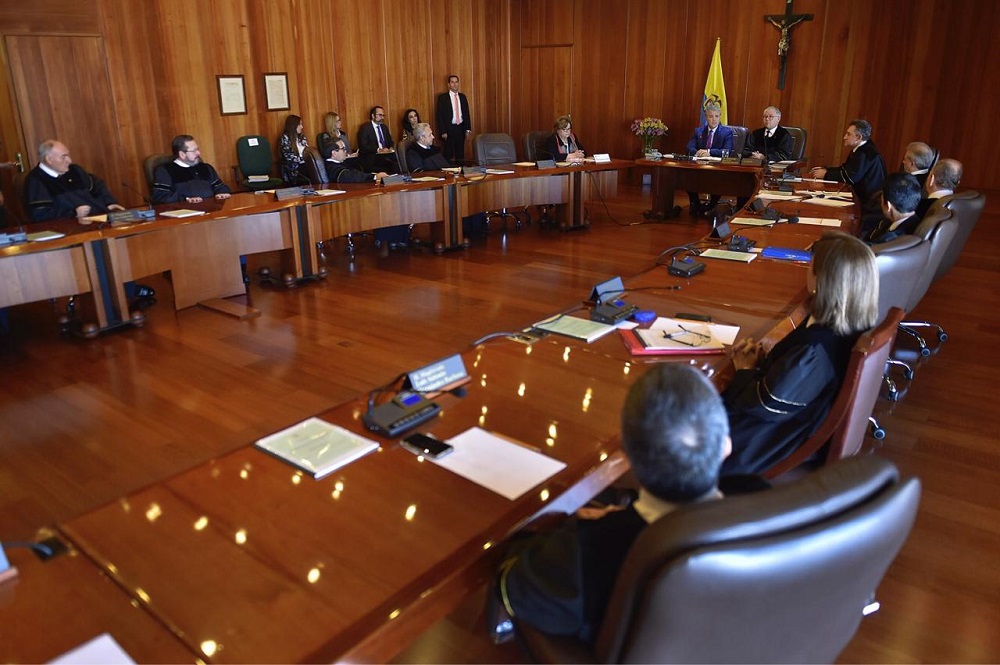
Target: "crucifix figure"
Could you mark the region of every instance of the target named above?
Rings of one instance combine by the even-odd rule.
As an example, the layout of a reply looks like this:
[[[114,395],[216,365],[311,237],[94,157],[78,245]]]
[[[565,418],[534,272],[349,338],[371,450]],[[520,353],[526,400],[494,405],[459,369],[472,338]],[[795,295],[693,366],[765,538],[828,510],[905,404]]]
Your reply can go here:
[[[791,29],[799,23],[813,19],[813,14],[793,14],[793,0],[786,0],[786,9],[783,15],[765,15],[764,19],[780,30],[781,34],[778,45],[778,54],[780,61],[780,68],[778,90],[784,90],[787,59],[790,46]]]

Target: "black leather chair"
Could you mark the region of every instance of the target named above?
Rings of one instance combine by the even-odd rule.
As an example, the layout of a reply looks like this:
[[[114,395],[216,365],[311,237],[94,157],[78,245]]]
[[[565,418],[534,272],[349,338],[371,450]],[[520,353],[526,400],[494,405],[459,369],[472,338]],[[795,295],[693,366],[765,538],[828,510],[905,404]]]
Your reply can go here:
[[[329,183],[324,160],[318,147],[312,146],[307,146],[303,151],[302,155],[304,162],[302,167],[302,171],[312,184],[324,185]]]
[[[407,151],[415,143],[415,139],[407,138],[397,142],[395,151],[398,163],[399,173],[402,174],[409,174],[410,172],[409,166],[407,160]]]
[[[794,160],[799,160],[804,157],[807,141],[807,131],[803,128],[797,127],[785,126],[785,128],[792,136],[794,141],[792,151],[790,158]]]
[[[747,127],[739,126],[729,126],[734,132],[732,154],[737,156],[741,155],[746,143],[747,138],[749,131]]]
[[[525,161],[536,161],[540,159],[555,159],[545,150],[545,143],[552,134],[552,131],[529,131],[523,135],[522,140],[523,150]]]
[[[163,153],[148,155],[143,162],[143,171],[151,194],[154,182],[154,175],[157,168],[162,165],[169,163],[174,158],[169,154]]]
[[[909,535],[918,507],[922,485],[916,478],[902,480],[890,461],[863,455],[831,464],[797,481],[765,491],[686,506],[651,524],[635,541],[624,564],[593,650],[572,639],[555,637],[518,625],[519,636],[532,658],[540,662],[669,663],[773,663],[834,662],[856,632],[864,614],[875,608],[874,591]]]
[[[477,134],[473,140],[473,151],[479,166],[485,167],[509,164],[517,161],[516,147],[513,139],[510,135],[502,133],[489,133],[485,134]],[[506,233],[506,222],[507,218],[514,220],[517,232],[521,229],[522,221],[519,216],[505,206],[498,210],[486,211],[486,230],[489,231],[490,223],[493,219],[500,218],[503,222],[503,228]],[[525,209],[518,211],[530,220]]]

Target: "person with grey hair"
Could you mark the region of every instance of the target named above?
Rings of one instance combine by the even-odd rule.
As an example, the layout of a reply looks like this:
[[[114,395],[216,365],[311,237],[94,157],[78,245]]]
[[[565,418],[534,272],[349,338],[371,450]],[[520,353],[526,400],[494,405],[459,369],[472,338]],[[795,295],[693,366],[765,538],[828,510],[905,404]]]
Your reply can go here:
[[[431,170],[439,170],[451,166],[448,161],[433,143],[435,137],[430,125],[426,123],[417,123],[413,129],[414,143],[406,149],[406,161],[410,173]]]
[[[704,107],[706,124],[695,129],[686,146],[687,153],[696,157],[723,157],[723,151],[731,151],[733,147],[734,133],[730,127],[720,124],[721,118],[721,108],[715,104],[708,104]],[[710,194],[707,205],[702,205],[699,193],[689,191],[690,209],[690,215],[697,216],[712,211],[721,197],[717,194]]]
[[[813,167],[809,174],[814,178],[843,182],[850,185],[861,206],[861,237],[868,236],[882,218],[880,201],[877,199],[888,173],[883,159],[871,138],[872,128],[870,123],[862,119],[856,119],[849,122],[843,138],[844,146],[852,150],[841,166]]]
[[[41,142],[38,149],[38,165],[29,172],[25,179],[25,201],[31,221],[44,221],[63,218],[74,217],[82,220],[91,215],[124,209],[110,192],[102,180],[73,163],[69,150],[61,141],[52,139]]]
[[[928,144],[921,142],[911,142],[906,147],[899,171],[901,173],[907,173],[916,177],[921,187],[925,186],[926,180],[930,169],[933,165],[935,157],[935,152]]]
[[[879,274],[873,250],[858,238],[842,232],[828,232],[812,246],[812,260],[806,276],[806,288],[812,295],[810,317],[765,353],[761,344],[752,338],[741,340],[732,347],[731,358],[736,371],[723,396],[728,412],[733,451],[723,464],[723,473],[761,473],[790,455],[820,427],[827,415],[844,380],[852,349],[860,334],[876,325],[878,317]]]
[[[940,206],[939,201],[953,195],[961,180],[963,173],[963,165],[957,160],[949,158],[941,160],[933,167],[928,175],[925,187],[926,195],[920,200],[915,211],[915,215],[919,221],[933,209]]]
[[[794,139],[787,129],[780,126],[781,112],[776,106],[769,106],[763,110],[764,126],[749,133],[741,156],[763,159],[767,162],[783,161],[791,159],[794,143]]]

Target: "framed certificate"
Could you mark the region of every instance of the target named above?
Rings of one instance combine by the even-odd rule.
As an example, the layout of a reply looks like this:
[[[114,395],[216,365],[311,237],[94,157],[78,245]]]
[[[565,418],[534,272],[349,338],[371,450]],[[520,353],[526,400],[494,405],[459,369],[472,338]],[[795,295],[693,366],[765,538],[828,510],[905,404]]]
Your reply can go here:
[[[219,100],[220,115],[234,115],[247,113],[244,79],[243,75],[217,75],[217,81]]]
[[[265,73],[263,76],[267,111],[289,110],[290,106],[289,103],[287,73]]]

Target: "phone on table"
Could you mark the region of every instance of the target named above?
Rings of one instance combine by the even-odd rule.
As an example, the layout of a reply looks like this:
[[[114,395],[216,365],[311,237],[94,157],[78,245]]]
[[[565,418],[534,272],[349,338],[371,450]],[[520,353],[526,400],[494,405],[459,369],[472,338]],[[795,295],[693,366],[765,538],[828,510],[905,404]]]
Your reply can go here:
[[[415,455],[427,457],[433,459],[439,459],[451,453],[455,449],[451,445],[431,435],[422,433],[414,433],[402,439],[401,446]]]

